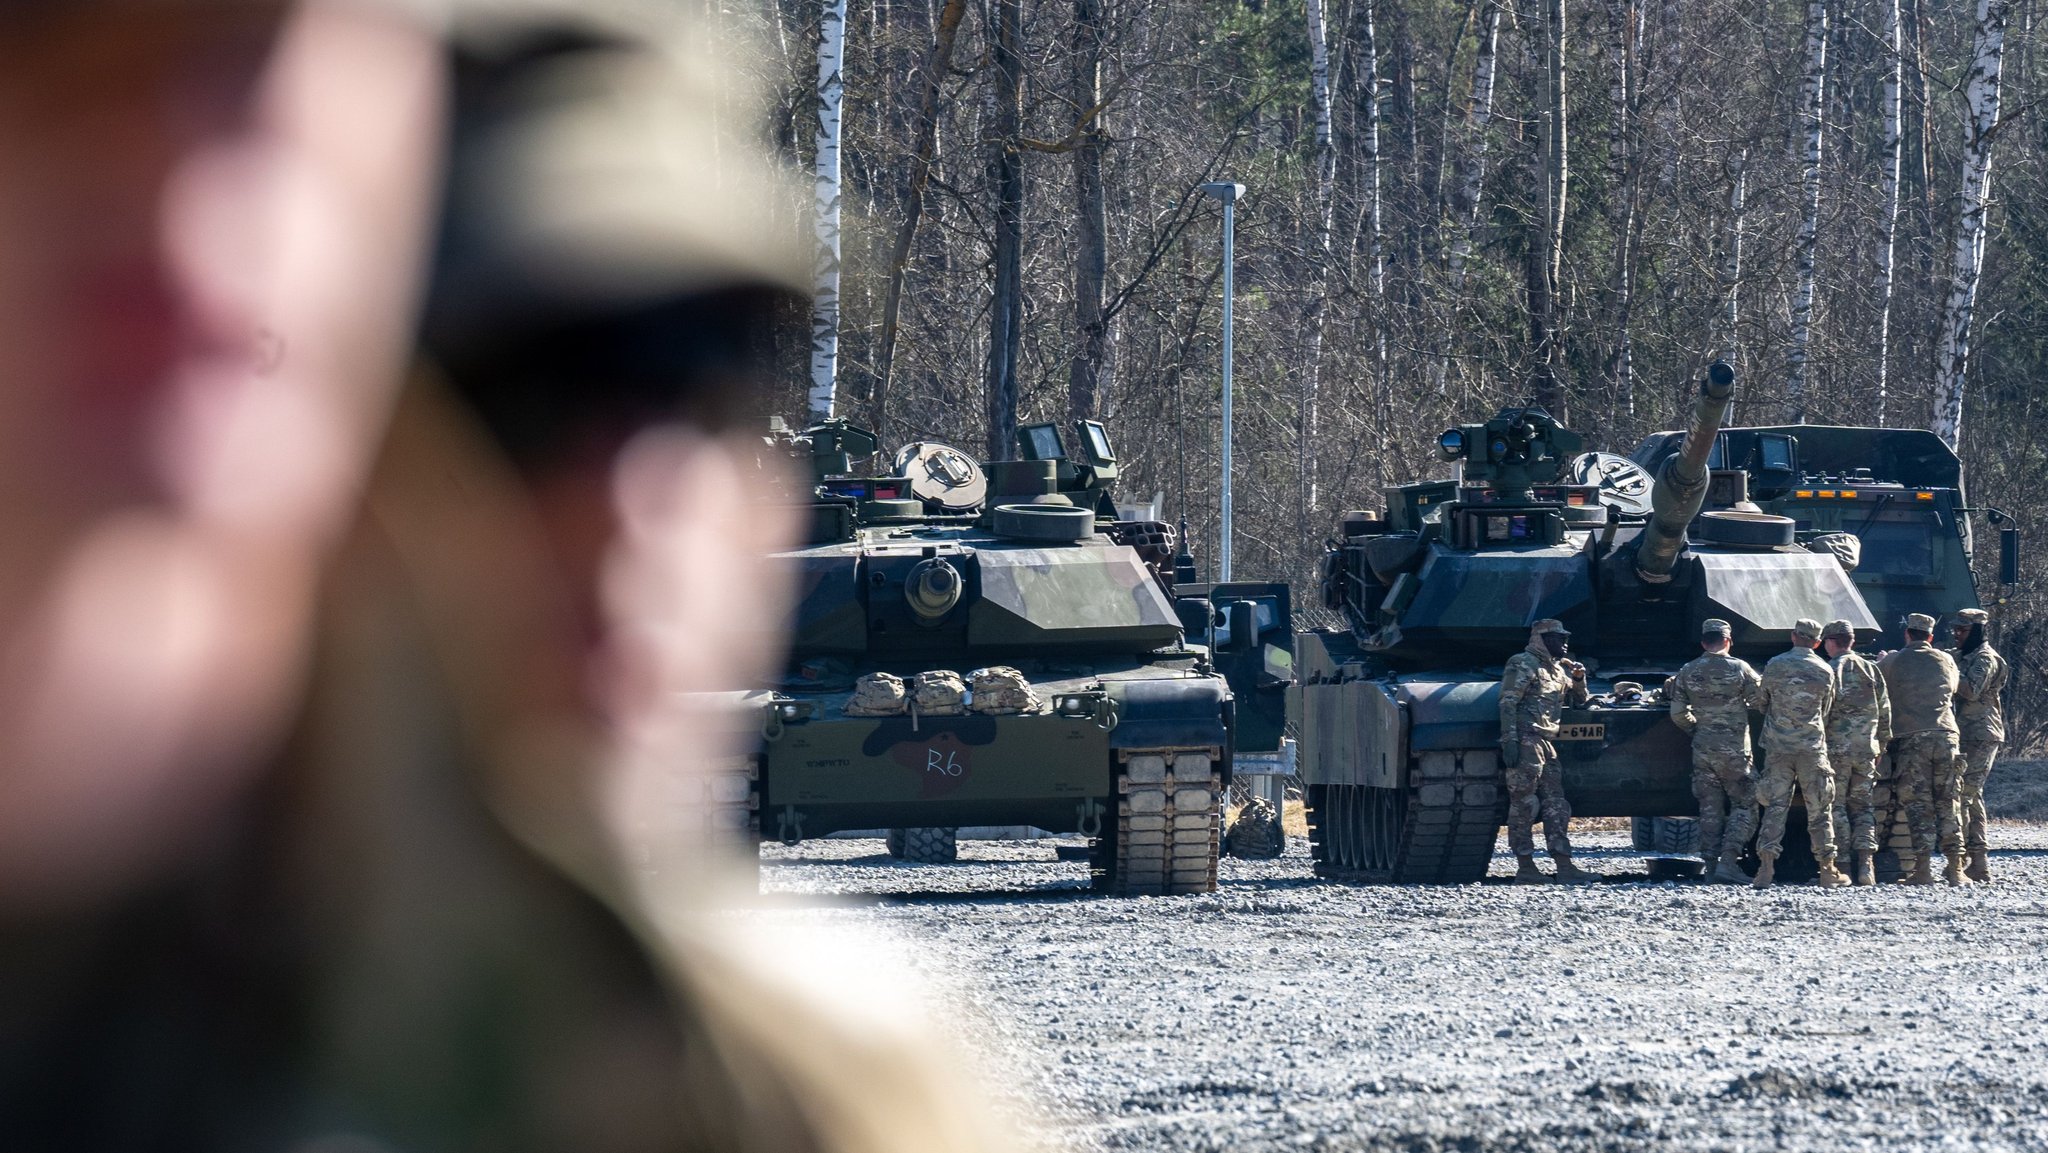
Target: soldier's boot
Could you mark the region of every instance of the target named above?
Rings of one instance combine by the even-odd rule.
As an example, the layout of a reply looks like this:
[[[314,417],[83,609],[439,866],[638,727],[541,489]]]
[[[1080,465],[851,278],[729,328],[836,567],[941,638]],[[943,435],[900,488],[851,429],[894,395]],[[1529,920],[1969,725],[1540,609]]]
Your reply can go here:
[[[1946,856],[1944,879],[1950,887],[1959,887],[1973,885],[1974,881],[1964,875],[1962,854],[1950,851]]]
[[[1513,879],[1515,883],[1528,884],[1537,884],[1544,883],[1549,879],[1536,866],[1532,855],[1517,855],[1517,870]]]
[[[1760,866],[1751,883],[1752,887],[1759,890],[1770,887],[1773,883],[1777,853],[1760,853]]]
[[[1874,857],[1873,853],[1860,851],[1855,854],[1854,877],[1854,884],[1865,887],[1875,885]]]
[[[1843,887],[1850,884],[1850,880],[1839,869],[1833,860],[1827,860],[1819,863],[1816,882],[1819,886],[1828,889]]]
[[[1598,874],[1581,869],[1574,864],[1569,854],[1553,854],[1556,878],[1561,882],[1571,884],[1584,884],[1597,882],[1600,878]]]
[[[1979,883],[1988,883],[1991,879],[1988,867],[1988,851],[1982,847],[1969,850],[1969,859],[1965,872],[1966,876]]]
[[[1711,881],[1741,885],[1750,883],[1751,878],[1741,868],[1737,862],[1735,853],[1731,851],[1721,857],[1710,876]]]
[[[1918,856],[1913,872],[1901,879],[1900,883],[1913,886],[1930,886],[1934,884],[1931,867],[1931,855],[1923,853]]]

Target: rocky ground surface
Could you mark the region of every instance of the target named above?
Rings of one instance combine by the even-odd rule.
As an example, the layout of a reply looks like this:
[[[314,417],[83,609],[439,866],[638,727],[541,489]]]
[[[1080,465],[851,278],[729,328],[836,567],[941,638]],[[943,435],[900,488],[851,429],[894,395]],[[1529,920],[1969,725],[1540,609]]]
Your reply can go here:
[[[1750,889],[1651,880],[1621,831],[1588,832],[1583,859],[1610,879],[1593,887],[1512,887],[1503,844],[1487,885],[1364,889],[1315,880],[1298,841],[1276,862],[1225,861],[1216,894],[1158,899],[1109,899],[1085,893],[1085,865],[1056,859],[1055,842],[963,842],[961,864],[911,867],[888,859],[879,841],[830,841],[766,850],[763,909],[741,915],[767,928],[877,931],[891,938],[904,966],[958,1007],[961,1038],[983,1056],[1024,1124],[1055,1148],[1512,1150],[2048,1148],[2048,826],[2004,822],[1993,830],[1995,884],[1967,889]]]

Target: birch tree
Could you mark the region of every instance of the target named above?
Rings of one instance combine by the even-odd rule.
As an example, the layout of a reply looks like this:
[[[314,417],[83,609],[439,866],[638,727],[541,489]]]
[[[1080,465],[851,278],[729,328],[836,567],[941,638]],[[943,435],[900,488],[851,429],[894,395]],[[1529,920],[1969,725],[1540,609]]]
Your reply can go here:
[[[1322,0],[1305,0],[1304,9],[1311,55],[1311,108],[1314,118],[1315,203],[1311,221],[1313,233],[1309,246],[1310,275],[1307,287],[1306,329],[1307,354],[1301,380],[1298,419],[1298,458],[1301,528],[1305,540],[1310,522],[1315,519],[1318,498],[1316,468],[1319,391],[1327,307],[1329,261],[1332,248],[1336,154],[1333,140],[1329,58],[1326,18]]]
[[[1543,196],[1540,244],[1530,246],[1528,274],[1529,321],[1536,362],[1532,393],[1537,403],[1561,418],[1566,416],[1561,368],[1564,362],[1558,304],[1564,245],[1564,227],[1569,181],[1568,119],[1565,70],[1566,26],[1563,0],[1544,0],[1544,106],[1541,122]]]
[[[1806,369],[1811,339],[1815,289],[1815,265],[1818,229],[1825,74],[1828,33],[1828,14],[1825,0],[1808,0],[1805,25],[1804,60],[1798,116],[1801,166],[1801,220],[1795,244],[1796,283],[1791,310],[1792,331],[1787,360],[1786,398],[1791,421],[1804,423],[1806,408]]]
[[[1958,446],[1969,351],[1970,324],[1986,245],[1986,211],[1991,173],[1991,152],[1999,125],[2001,68],[2010,0],[1977,0],[1972,61],[1965,85],[1968,116],[1965,128],[1962,181],[1957,193],[1952,275],[1939,322],[1930,427],[1953,449]]]
[[[1615,407],[1628,416],[1634,415],[1630,321],[1634,275],[1635,209],[1635,170],[1631,145],[1633,82],[1637,11],[1631,0],[1608,0],[1608,61],[1611,111],[1608,163],[1609,176],[1608,213],[1613,251],[1613,270],[1610,287],[1610,321],[1612,345],[1609,369]]]
[[[1498,0],[1485,0],[1479,23],[1478,38],[1465,127],[1466,153],[1460,167],[1455,203],[1459,221],[1446,260],[1452,294],[1462,293],[1466,265],[1476,242],[1480,197],[1485,177],[1489,148],[1488,128],[1492,116],[1501,10]]]
[[[1882,98],[1884,120],[1878,228],[1876,293],[1879,305],[1875,391],[1875,417],[1877,425],[1884,426],[1888,399],[1890,327],[1894,293],[1894,266],[1902,157],[1902,133],[1901,129],[1904,35],[1901,0],[1888,0],[1885,36],[1886,68]]]
[[[843,66],[847,7],[846,0],[825,0],[821,14],[817,75],[817,119],[815,173],[815,228],[817,243],[811,348],[811,382],[808,398],[809,416],[814,421],[830,418],[835,413],[840,307],[841,238],[841,118],[844,93]]]

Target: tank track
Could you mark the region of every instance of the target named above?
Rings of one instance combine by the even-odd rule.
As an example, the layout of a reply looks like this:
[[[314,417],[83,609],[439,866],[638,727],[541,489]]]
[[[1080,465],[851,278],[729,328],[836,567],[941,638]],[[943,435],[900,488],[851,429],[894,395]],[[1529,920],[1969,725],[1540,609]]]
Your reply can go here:
[[[1407,789],[1388,789],[1351,785],[1313,785],[1308,799],[1311,851],[1316,875],[1354,883],[1449,884],[1475,883],[1486,876],[1505,811],[1505,794],[1497,756],[1491,748],[1422,752],[1411,764]]]
[[[1214,892],[1220,847],[1222,780],[1216,769],[1220,749],[1124,749],[1116,780],[1114,825],[1096,839],[1091,867],[1092,882],[1095,888],[1119,895],[1173,895]]]

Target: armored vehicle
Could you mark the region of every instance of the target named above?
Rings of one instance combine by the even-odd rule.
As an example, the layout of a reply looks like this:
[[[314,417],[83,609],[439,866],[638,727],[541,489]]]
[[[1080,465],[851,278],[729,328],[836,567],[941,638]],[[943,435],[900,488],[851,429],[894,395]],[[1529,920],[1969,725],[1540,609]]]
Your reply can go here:
[[[1559,618],[1573,634],[1573,655],[1589,667],[1589,703],[1565,710],[1557,746],[1565,791],[1577,816],[1664,816],[1692,812],[1689,739],[1673,725],[1657,692],[1663,680],[1698,653],[1699,625],[1709,617],[1731,621],[1733,652],[1757,663],[1784,649],[1797,619],[1848,619],[1864,639],[1878,636],[1877,621],[1825,540],[1801,547],[1793,520],[1743,508],[1705,509],[1716,475],[1708,465],[1734,388],[1733,370],[1717,362],[1702,381],[1687,429],[1652,479],[1627,458],[1583,451],[1582,439],[1538,407],[1507,408],[1487,422],[1446,431],[1439,444],[1458,476],[1389,488],[1386,509],[1347,514],[1323,561],[1323,604],[1341,614],[1345,626],[1297,633],[1295,699],[1315,867],[1329,875],[1379,882],[1464,882],[1485,876],[1506,805],[1498,759],[1498,682],[1504,660],[1524,647],[1536,619]]]
[[[2003,510],[1968,505],[1961,460],[1935,433],[1921,429],[1794,425],[1726,428],[1717,437],[1706,461],[1713,471],[1709,507],[1742,507],[1791,519],[1801,540],[1846,533],[1856,539],[1851,577],[1879,622],[1881,634],[1860,646],[1875,650],[1903,646],[1902,618],[1915,611],[1950,619],[1960,609],[1981,607],[1973,563],[1976,542],[1972,514],[1981,514],[1999,536],[1998,582],[2009,585],[2018,579],[2018,531]],[[1681,818],[1637,818],[1634,844],[1643,849],[1687,851],[1692,843],[1692,822]],[[1684,431],[1665,431],[1646,436],[1629,460],[1647,476],[1681,448]],[[1880,764],[1879,808],[1889,805],[1889,761]],[[1889,871],[1896,857],[1880,855],[1881,871]],[[1900,848],[1908,844],[1902,829],[1892,838]],[[1611,459],[1607,466],[1619,476],[1627,473]]]
[[[790,844],[844,830],[887,829],[891,852],[919,861],[950,861],[961,826],[1025,826],[1088,837],[1095,885],[1119,893],[1198,893],[1214,888],[1225,789],[1231,775],[1236,699],[1216,662],[1286,636],[1287,618],[1262,610],[1252,585],[1228,603],[1175,590],[1173,530],[1158,521],[1119,519],[1112,496],[1118,463],[1103,425],[1078,421],[1073,455],[1053,424],[1028,426],[1018,434],[1022,458],[983,465],[944,445],[907,445],[885,470],[856,468],[876,447],[871,434],[831,421],[792,439],[813,461],[809,543],[773,559],[793,572],[799,597],[787,675],[757,700],[764,738],[755,788],[760,836]]]

